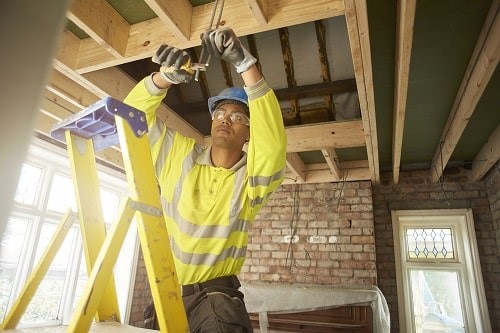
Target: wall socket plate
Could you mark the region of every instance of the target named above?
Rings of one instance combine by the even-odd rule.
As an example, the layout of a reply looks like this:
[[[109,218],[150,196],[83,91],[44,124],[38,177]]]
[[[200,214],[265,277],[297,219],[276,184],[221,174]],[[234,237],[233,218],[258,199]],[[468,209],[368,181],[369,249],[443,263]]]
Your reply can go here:
[[[316,235],[318,236],[310,236],[309,239],[309,243],[317,244],[322,243],[327,243],[328,239],[326,236],[322,236]]]
[[[299,240],[299,236],[297,235],[285,235],[283,238],[283,242],[286,243],[290,243],[291,240],[291,243],[297,243]]]

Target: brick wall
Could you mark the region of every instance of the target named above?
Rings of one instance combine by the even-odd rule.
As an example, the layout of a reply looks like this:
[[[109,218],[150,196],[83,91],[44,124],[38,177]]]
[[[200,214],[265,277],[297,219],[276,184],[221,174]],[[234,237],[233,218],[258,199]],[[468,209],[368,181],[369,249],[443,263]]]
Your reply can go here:
[[[342,183],[291,185],[282,185],[258,215],[250,232],[247,259],[240,275],[242,281],[250,282],[254,281],[274,283],[327,284],[339,286],[367,286],[376,285],[375,244],[370,182],[346,182]],[[308,242],[310,236],[324,236],[328,239],[332,236],[336,236],[336,243],[316,244]],[[283,242],[284,235],[296,234],[299,238],[298,243],[292,244]]]
[[[500,331],[500,252],[500,163],[499,161],[487,176],[485,182],[490,204],[490,209],[492,217],[492,232],[495,236],[494,238],[496,242],[492,251],[491,259],[488,265],[488,272],[490,272],[491,285],[487,286],[487,293],[489,296],[489,306],[490,316],[492,319],[492,326]]]
[[[458,169],[445,172],[444,183],[433,184],[428,177],[429,173],[419,171],[402,173],[400,183],[396,186],[392,185],[392,174],[383,174],[381,178],[381,184],[373,188],[373,198],[377,257],[378,285],[385,296],[391,313],[391,324],[392,332],[399,332],[397,304],[397,292],[395,268],[394,245],[392,230],[391,210],[410,209],[447,209],[472,208],[481,266],[491,320],[494,331],[500,328],[499,288],[500,284],[500,263],[498,255],[498,244],[496,240],[498,236],[498,217],[495,229],[490,210],[490,203],[485,182],[467,182],[467,171]],[[498,172],[496,178],[496,191],[498,196]]]

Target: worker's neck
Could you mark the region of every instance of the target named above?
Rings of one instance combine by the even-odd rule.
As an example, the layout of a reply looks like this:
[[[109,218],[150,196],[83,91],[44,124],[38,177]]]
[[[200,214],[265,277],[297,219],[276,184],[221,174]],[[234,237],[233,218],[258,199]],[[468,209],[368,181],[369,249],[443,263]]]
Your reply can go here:
[[[218,167],[222,167],[228,169],[232,168],[241,158],[242,154],[242,150],[232,149],[227,149],[220,147],[212,146],[211,153],[211,159],[214,166]]]

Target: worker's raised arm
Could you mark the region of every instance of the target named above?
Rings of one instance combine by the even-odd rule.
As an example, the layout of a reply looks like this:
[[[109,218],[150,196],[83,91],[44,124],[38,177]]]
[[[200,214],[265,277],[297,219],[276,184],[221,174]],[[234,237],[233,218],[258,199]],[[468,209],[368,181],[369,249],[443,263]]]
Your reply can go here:
[[[124,102],[146,113],[149,128],[154,124],[156,119],[155,112],[165,96],[169,87],[173,84],[188,83],[193,77],[193,72],[189,67],[191,63],[191,59],[189,55],[186,51],[177,48],[162,44],[151,60],[161,66],[159,72],[152,74],[141,81],[130,91]]]

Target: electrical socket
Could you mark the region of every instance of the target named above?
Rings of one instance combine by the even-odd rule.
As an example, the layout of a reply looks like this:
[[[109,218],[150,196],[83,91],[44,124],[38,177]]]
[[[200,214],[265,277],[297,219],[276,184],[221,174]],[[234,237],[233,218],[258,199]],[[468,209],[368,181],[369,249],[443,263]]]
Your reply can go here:
[[[292,235],[285,235],[283,238],[283,242],[286,243],[290,243],[291,240],[291,243],[297,243],[299,240],[299,236],[297,235],[293,235],[293,238]]]
[[[328,240],[326,236],[310,236],[309,239],[309,243],[317,244],[320,243],[327,243]]]

